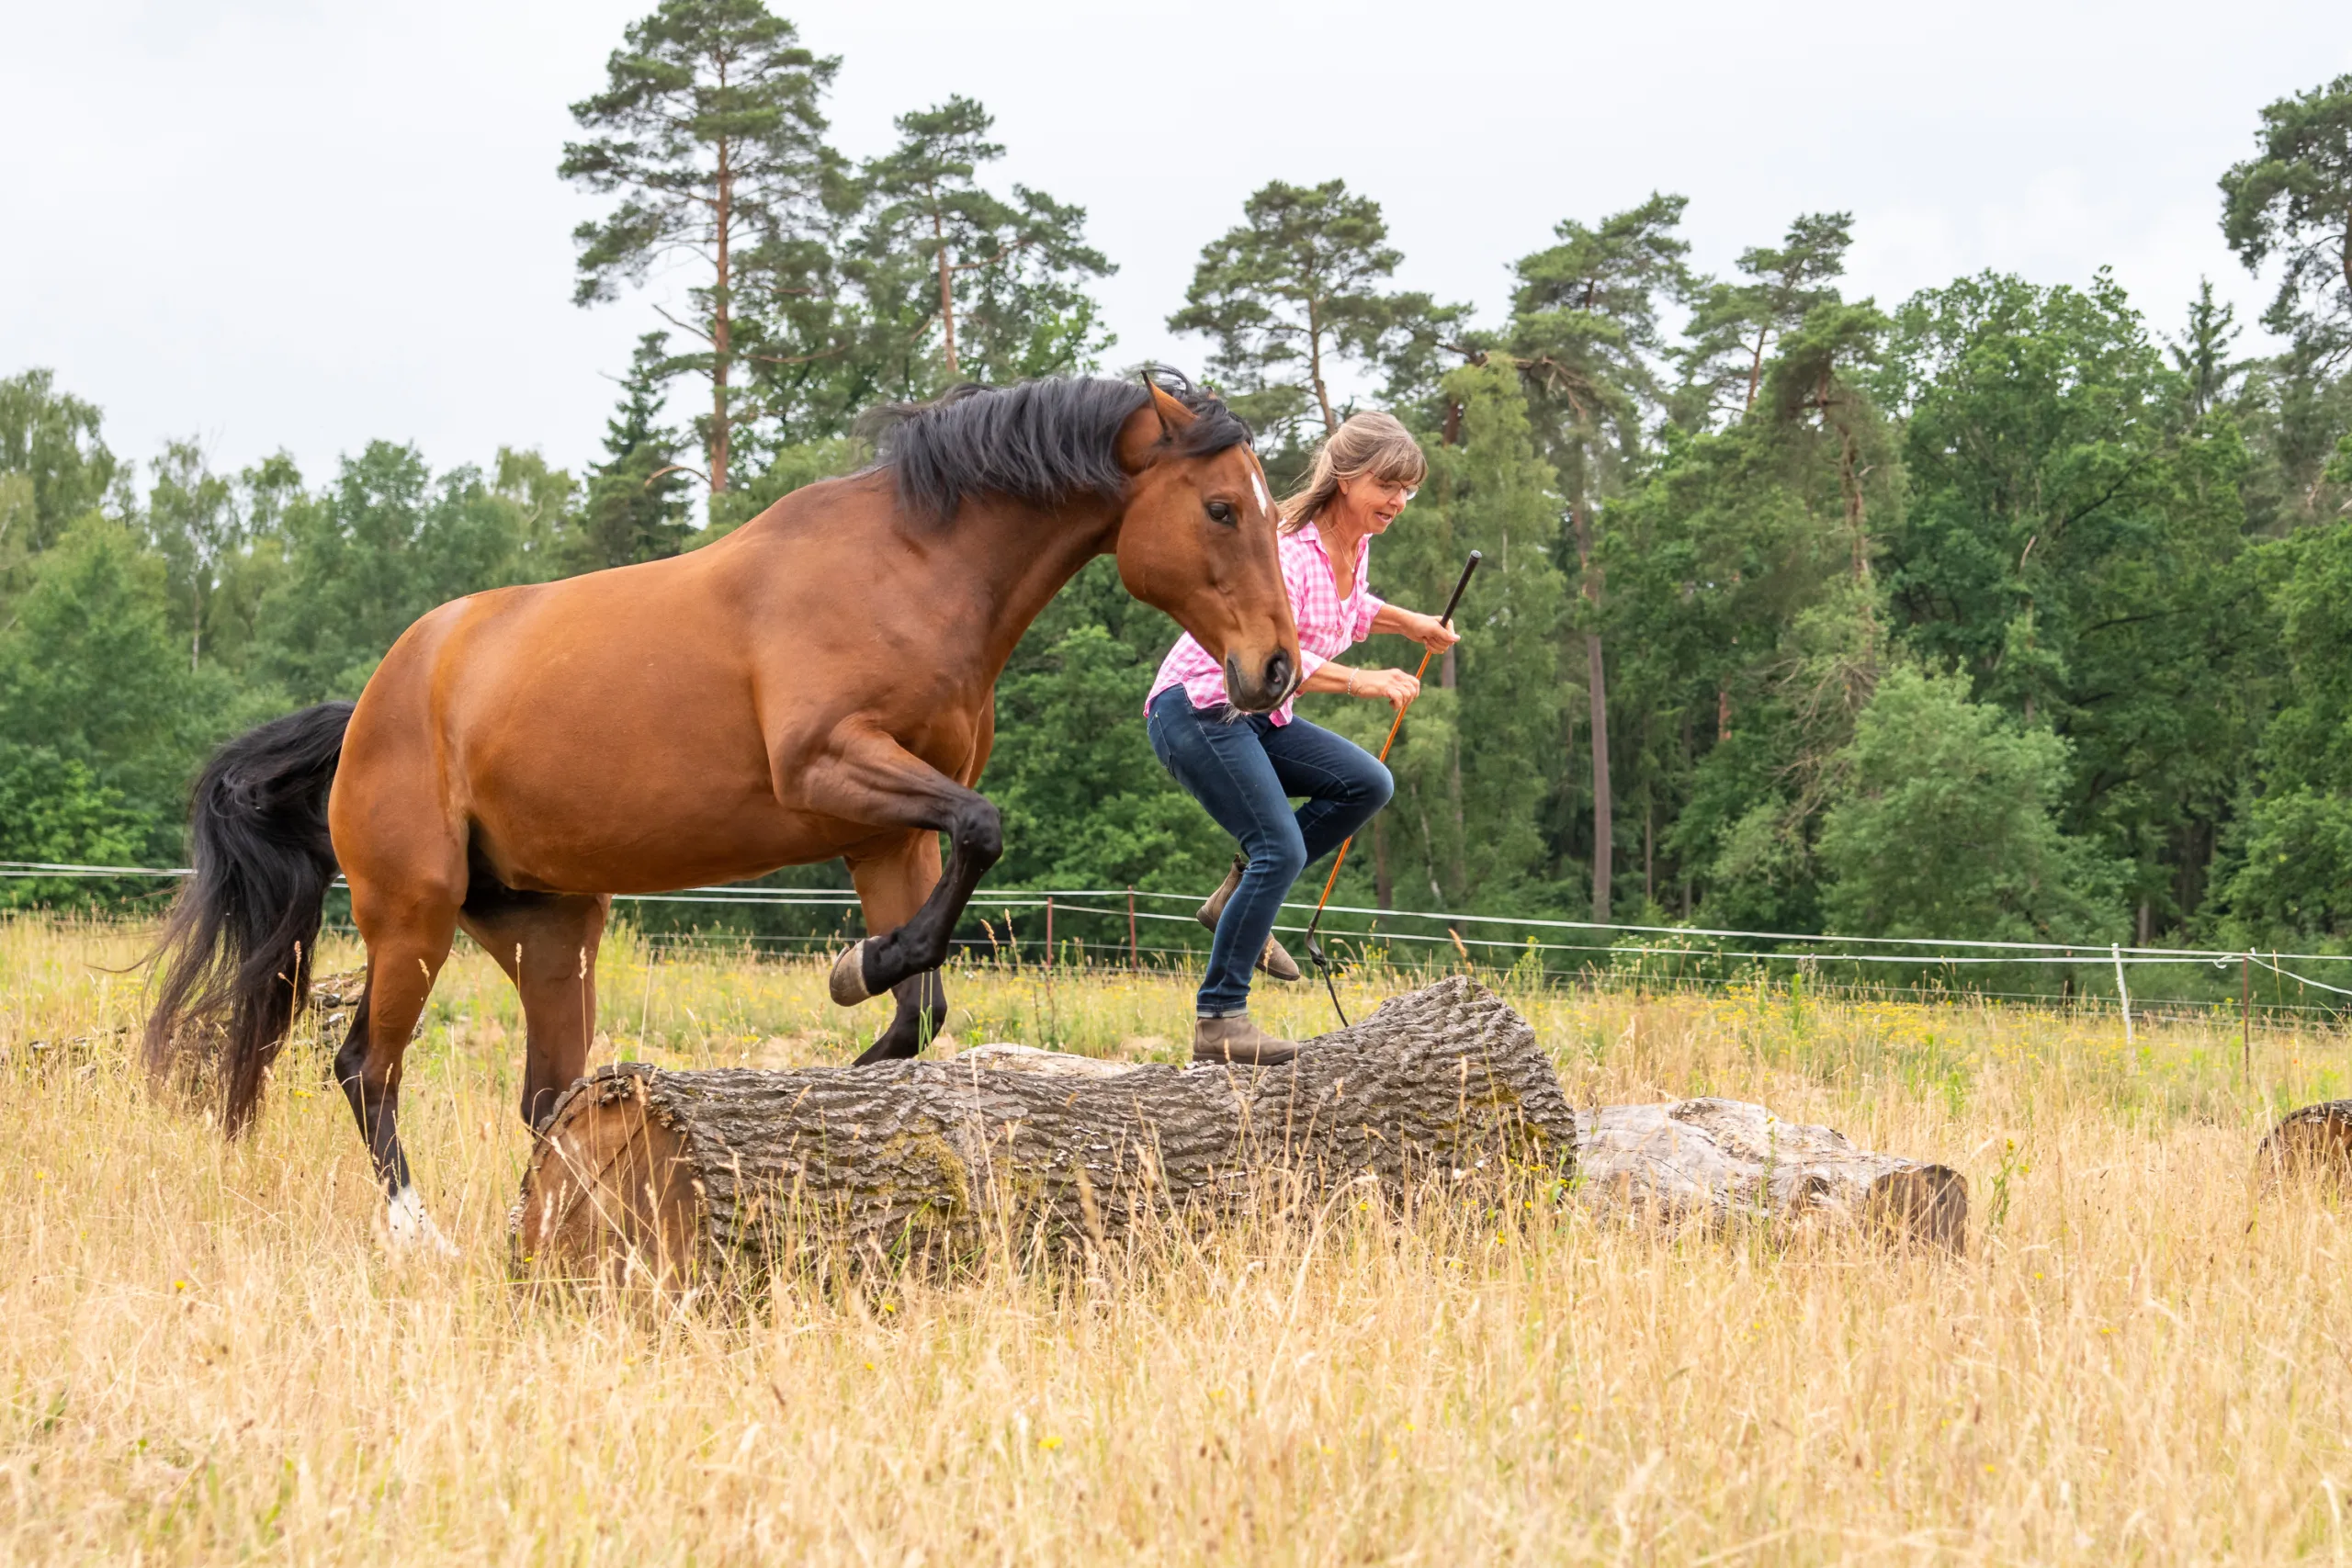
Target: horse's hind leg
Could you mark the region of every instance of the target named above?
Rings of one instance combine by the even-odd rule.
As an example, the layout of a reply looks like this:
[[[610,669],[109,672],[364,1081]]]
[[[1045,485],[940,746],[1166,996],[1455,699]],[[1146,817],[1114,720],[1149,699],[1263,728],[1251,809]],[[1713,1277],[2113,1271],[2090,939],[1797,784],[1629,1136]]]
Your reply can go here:
[[[942,869],[936,834],[920,831],[881,855],[853,861],[850,867],[870,932],[877,935],[901,927],[920,910],[941,879]],[[858,1065],[915,1057],[943,1029],[946,1009],[944,986],[936,967],[922,971],[891,987],[897,1007],[891,1022],[856,1060]]]
[[[477,877],[459,917],[466,931],[492,954],[521,992],[526,1029],[526,1065],[520,1108],[525,1123],[536,1131],[542,1126],[564,1090],[584,1074],[595,1026],[595,963],[608,912],[608,900],[601,897],[517,892]]]
[[[389,1201],[388,1219],[395,1243],[432,1240],[447,1249],[424,1213],[398,1131],[398,1105],[404,1054],[454,936],[457,899],[404,888],[393,892],[361,875],[351,877],[354,916],[369,954],[366,996],[335,1062],[335,1075],[345,1093]]]

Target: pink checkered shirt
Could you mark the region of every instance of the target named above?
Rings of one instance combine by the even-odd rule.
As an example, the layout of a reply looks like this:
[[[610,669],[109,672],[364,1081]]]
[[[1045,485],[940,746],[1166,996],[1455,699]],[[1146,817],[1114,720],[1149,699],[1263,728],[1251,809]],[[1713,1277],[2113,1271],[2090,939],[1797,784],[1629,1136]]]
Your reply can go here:
[[[1385,603],[1368,590],[1366,575],[1370,538],[1360,541],[1353,574],[1353,592],[1342,601],[1336,591],[1331,561],[1312,523],[1278,538],[1281,565],[1297,628],[1303,665],[1302,679],[1370,634],[1373,619]],[[1221,667],[1189,633],[1176,642],[1161,664],[1146,705],[1170,687],[1182,685],[1195,710],[1227,705],[1228,694]],[[1288,724],[1293,716],[1293,701],[1286,700],[1269,716],[1275,725]]]

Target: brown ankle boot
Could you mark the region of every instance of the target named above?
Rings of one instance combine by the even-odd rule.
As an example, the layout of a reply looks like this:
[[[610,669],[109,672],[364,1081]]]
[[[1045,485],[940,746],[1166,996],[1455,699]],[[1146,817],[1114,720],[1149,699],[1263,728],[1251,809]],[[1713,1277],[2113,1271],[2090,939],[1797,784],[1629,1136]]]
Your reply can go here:
[[[1247,863],[1245,857],[1237,854],[1226,878],[1198,910],[1197,919],[1214,932],[1230,898],[1237,890]],[[1256,969],[1277,980],[1295,981],[1302,976],[1296,963],[1271,932],[1256,961]]]
[[[1222,1065],[1269,1066],[1291,1062],[1301,1049],[1295,1043],[1268,1035],[1244,1013],[1227,1018],[1197,1018],[1193,1055],[1194,1062]]]

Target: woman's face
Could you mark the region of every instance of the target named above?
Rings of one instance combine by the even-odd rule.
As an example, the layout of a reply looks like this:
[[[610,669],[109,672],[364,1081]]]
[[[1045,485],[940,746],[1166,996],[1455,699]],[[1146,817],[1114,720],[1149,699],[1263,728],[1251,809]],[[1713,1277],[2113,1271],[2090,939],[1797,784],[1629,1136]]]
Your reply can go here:
[[[1368,535],[1380,535],[1392,524],[1416,493],[1415,488],[1400,481],[1379,479],[1367,475],[1340,479],[1339,487],[1340,499],[1349,513],[1363,520],[1363,525]]]

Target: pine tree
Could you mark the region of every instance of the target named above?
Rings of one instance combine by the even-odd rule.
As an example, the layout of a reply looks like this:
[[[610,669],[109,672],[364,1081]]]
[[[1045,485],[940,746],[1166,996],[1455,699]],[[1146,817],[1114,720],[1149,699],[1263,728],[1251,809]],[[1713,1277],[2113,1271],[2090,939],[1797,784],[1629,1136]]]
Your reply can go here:
[[[1431,473],[1404,523],[1374,552],[1375,570],[1385,590],[1416,604],[1442,604],[1471,548],[1484,558],[1459,615],[1464,640],[1437,667],[1435,681],[1410,711],[1394,763],[1400,788],[1389,812],[1393,880],[1427,888],[1441,908],[1516,907],[1552,902],[1544,875],[1543,815],[1567,694],[1560,671],[1560,632],[1571,596],[1567,579],[1555,557],[1560,503],[1554,470],[1538,447],[1523,385],[1507,360],[1493,358],[1447,373],[1439,392],[1454,416],[1454,440],[1430,447]]]
[[[2225,400],[2248,367],[2245,362],[2228,358],[2230,346],[2240,334],[2233,305],[2216,301],[2210,278],[2200,277],[2199,296],[2191,304],[2185,333],[2170,343],[2168,350],[2175,367],[2185,382],[2187,417],[2199,420]]]
[[[675,463],[679,443],[676,433],[660,424],[667,353],[667,334],[650,332],[639,339],[615,414],[607,423],[604,461],[593,468],[569,565],[574,570],[591,570],[676,555],[684,549],[692,530],[687,518],[684,472]]]
[[[2263,323],[2330,369],[2352,354],[2352,74],[2345,74],[2318,88],[2273,102],[2262,110],[2261,155],[2233,165],[2219,182],[2224,197],[2222,226],[2227,242],[2251,272],[2276,256],[2284,264],[2278,290]]]
[[[1008,202],[979,184],[979,169],[1003,156],[1003,147],[989,139],[994,119],[979,103],[957,95],[927,110],[901,114],[894,123],[902,139],[892,152],[867,164],[865,173],[873,203],[862,237],[870,290],[888,297],[910,344],[937,333],[939,379],[1003,382],[1078,369],[1102,343],[1084,281],[1116,270],[1083,239],[1084,210],[1016,183]]]
[[[1210,374],[1232,394],[1236,409],[1264,432],[1293,439],[1310,417],[1328,434],[1340,421],[1330,381],[1340,362],[1380,365],[1396,356],[1415,336],[1428,338],[1454,314],[1433,307],[1426,295],[1391,294],[1382,288],[1403,257],[1387,241],[1387,226],[1377,201],[1351,194],[1341,180],[1310,187],[1272,181],[1247,198],[1243,221],[1204,247],[1182,309],[1167,319],[1170,331],[1202,334],[1213,340]]]
[[[1648,201],[1589,228],[1570,219],[1555,227],[1558,243],[1518,262],[1511,342],[1549,432],[1582,580],[1584,647],[1591,729],[1593,919],[1608,921],[1612,899],[1614,828],[1602,626],[1604,585],[1593,515],[1604,491],[1640,447],[1645,414],[1662,400],[1656,366],[1664,350],[1658,320],[1661,302],[1689,293],[1688,244],[1676,232],[1687,198],[1655,194]]]
[[[575,302],[584,306],[616,298],[621,281],[641,284],[654,262],[684,254],[699,263],[707,281],[693,290],[696,315],[673,323],[703,341],[705,351],[666,362],[708,377],[711,406],[702,424],[710,491],[728,490],[739,415],[729,396],[741,356],[757,345],[741,341],[738,325],[763,302],[741,298],[755,273],[775,288],[775,268],[804,264],[839,225],[843,165],[822,138],[827,125],[818,107],[840,64],[799,46],[793,24],[771,15],[760,0],[664,0],[658,11],[629,27],[624,47],[609,56],[605,90],[571,107],[574,118],[594,139],[567,145],[559,174],[620,202],[604,220],[582,223],[573,233],[580,249]]]
[[[1752,247],[1742,253],[1736,264],[1749,281],[1741,284],[1712,283],[1698,297],[1686,333],[1690,344],[1682,351],[1688,387],[1698,395],[1685,417],[1696,424],[1713,411],[1731,404],[1743,415],[1754,409],[1767,355],[1773,344],[1797,329],[1815,308],[1837,299],[1834,280],[1843,275],[1845,253],[1850,244],[1850,213],[1802,214],[1791,225],[1781,248]]]

